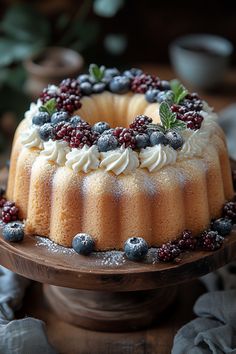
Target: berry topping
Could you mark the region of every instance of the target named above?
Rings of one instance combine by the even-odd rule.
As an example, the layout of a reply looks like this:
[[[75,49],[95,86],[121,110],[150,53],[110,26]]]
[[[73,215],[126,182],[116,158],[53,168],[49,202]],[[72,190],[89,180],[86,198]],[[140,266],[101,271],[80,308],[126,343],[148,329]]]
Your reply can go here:
[[[92,88],[93,93],[100,93],[104,91],[106,87],[106,84],[102,82],[98,82],[100,83],[95,83]]]
[[[181,237],[178,241],[177,239],[177,244],[180,249],[183,250],[194,250],[196,247],[197,243],[197,239],[193,237],[192,232],[188,230],[184,230]]]
[[[201,111],[203,107],[203,103],[202,101],[196,93],[191,93],[193,94],[187,94],[185,98],[181,103],[183,105],[190,111]]]
[[[166,91],[171,89],[171,87],[169,81],[165,80],[161,80],[160,85],[160,89]]]
[[[41,126],[46,123],[49,123],[50,121],[50,115],[46,112],[40,112],[36,114],[32,119],[32,123],[35,125]]]
[[[109,88],[111,92],[121,94],[128,92],[128,91],[130,87],[130,79],[124,76],[115,76],[111,81],[109,85]]]
[[[225,236],[227,235],[231,232],[233,225],[231,220],[227,218],[220,218],[218,219],[213,221],[212,223],[212,227],[211,227],[213,231],[217,231],[221,236]]]
[[[160,90],[156,89],[150,89],[146,91],[145,96],[146,100],[150,103],[158,102],[157,101],[157,96],[160,92]]]
[[[57,111],[59,112],[55,112],[52,116],[51,119],[51,123],[54,124],[55,124],[69,120],[69,114],[67,112],[63,111]]]
[[[140,74],[142,75],[136,76],[132,79],[131,86],[131,90],[136,93],[145,93],[150,89],[154,88],[155,89],[159,89],[160,87],[160,79],[157,77],[150,75],[144,74]]]
[[[73,116],[70,120],[70,125],[73,127],[75,127],[82,123],[86,123],[80,116],[77,115]]]
[[[149,137],[149,135],[144,133],[137,133],[139,134],[135,135],[136,145],[136,147],[140,149],[143,148],[147,147],[148,146],[150,142]]]
[[[123,75],[129,78],[129,79],[133,79],[134,77],[139,76],[143,74],[143,71],[140,69],[136,68],[132,68],[129,70],[127,70],[123,72]]]
[[[233,201],[226,203],[223,208],[223,216],[227,217],[232,220],[233,223],[236,223],[236,202],[231,202]]]
[[[160,103],[164,101],[165,101],[170,104],[172,104],[173,103],[174,95],[173,91],[169,90],[167,91],[161,91],[158,93],[156,98],[158,103]]]
[[[157,254],[159,261],[164,262],[168,262],[172,261],[177,257],[178,257],[181,252],[180,248],[176,245],[171,243],[165,243],[167,244],[163,244],[160,248],[157,249]]]
[[[133,237],[131,238],[130,238],[125,242],[124,249],[125,254],[128,259],[133,261],[137,261],[141,260],[147,255],[148,251],[148,245],[146,241],[143,238],[139,237]]]
[[[182,146],[184,142],[183,138],[180,133],[174,130],[169,130],[166,134],[165,136],[169,145],[174,149],[176,150],[182,147]]]
[[[148,125],[152,123],[152,118],[149,117],[145,115],[138,115],[134,120],[129,126],[129,127],[135,131],[140,132],[145,132],[145,129],[146,131]]]
[[[109,68],[105,69],[105,71],[104,76],[108,78],[113,78],[111,77],[119,76],[120,74],[119,70],[116,68]]]
[[[198,129],[200,129],[203,119],[203,118],[199,113],[192,111],[191,111],[184,114],[181,120],[185,121],[187,124],[187,128],[195,130]]]
[[[97,143],[98,150],[101,152],[105,152],[116,149],[118,146],[118,141],[113,134],[109,133],[105,134],[106,132],[106,131],[98,138]]]
[[[82,94],[87,95],[88,95],[92,94],[93,90],[93,87],[91,83],[89,82],[82,82],[80,85],[80,87]]]
[[[64,93],[77,96],[80,96],[80,86],[78,80],[76,79],[67,78],[62,81],[59,86],[61,92]]]
[[[126,148],[129,147],[133,150],[136,146],[136,141],[134,132],[132,129],[128,128],[117,127],[114,131],[113,134],[118,140],[120,146],[124,145]]]
[[[93,239],[90,235],[83,233],[79,233],[73,238],[72,245],[73,249],[79,254],[83,255],[87,255],[91,253],[94,249],[95,245],[95,243]]]
[[[19,219],[18,215],[19,211],[20,210],[16,207],[14,202],[6,201],[2,209],[1,216],[2,214],[2,221],[5,223],[7,223],[18,220]]]
[[[98,122],[95,124],[94,125],[92,129],[100,134],[102,134],[105,130],[109,130],[110,129],[110,125],[106,122]]]
[[[63,93],[61,93],[56,99],[57,105],[57,109],[60,110],[64,110],[71,114],[75,111],[79,109],[81,107],[80,96],[77,96],[73,94]]]
[[[79,83],[80,84],[84,83],[85,82],[90,82],[90,75],[86,74],[83,74],[79,75],[77,79]],[[81,89],[81,84],[80,86]]]
[[[54,137],[54,128],[52,124],[51,123],[47,123],[42,126],[41,126],[39,130],[39,134],[40,138],[44,141],[48,141],[49,139],[53,139]]]
[[[153,131],[150,136],[150,142],[151,146],[157,145],[161,144],[166,145],[168,142],[164,133],[160,131]]]
[[[24,227],[22,223],[18,222],[11,222],[4,226],[2,233],[4,239],[9,242],[18,242],[23,240],[24,236]]]
[[[202,233],[202,234],[198,240],[198,241],[200,248],[205,249],[203,250],[213,251],[219,249],[222,245],[224,238],[220,235],[219,235],[217,231],[206,231]]]

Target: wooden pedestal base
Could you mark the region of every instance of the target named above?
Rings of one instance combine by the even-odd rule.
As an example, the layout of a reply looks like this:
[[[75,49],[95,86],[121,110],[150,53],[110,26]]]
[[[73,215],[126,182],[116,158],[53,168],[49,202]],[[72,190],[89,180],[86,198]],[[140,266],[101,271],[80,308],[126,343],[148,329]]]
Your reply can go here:
[[[158,315],[162,312],[174,301],[177,291],[176,286],[152,290],[123,292],[92,291],[73,289],[44,284],[44,292],[47,300],[54,312],[64,321],[90,330],[111,332],[130,331],[148,327],[157,319]]]

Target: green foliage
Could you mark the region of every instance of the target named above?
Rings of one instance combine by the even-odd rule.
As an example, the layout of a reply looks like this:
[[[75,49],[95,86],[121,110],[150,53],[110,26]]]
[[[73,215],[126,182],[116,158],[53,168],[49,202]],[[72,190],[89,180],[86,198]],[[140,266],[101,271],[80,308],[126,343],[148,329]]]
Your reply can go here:
[[[160,117],[162,125],[163,126],[165,130],[171,129],[182,130],[186,128],[186,124],[176,118],[176,114],[175,113],[171,111],[169,104],[167,102],[163,101],[160,105],[159,110]]]
[[[98,65],[96,64],[91,64],[89,67],[89,72],[92,77],[98,82],[101,81],[104,76],[105,71],[105,67],[104,66],[98,67]]]
[[[170,81],[170,85],[172,90],[174,94],[174,103],[178,104],[185,98],[188,93],[188,91],[179,80],[175,79],[175,80]]]
[[[39,111],[43,112],[47,112],[50,116],[54,113],[56,112],[56,104],[57,106],[56,99],[54,98],[52,98],[49,100],[43,105],[39,108]]]

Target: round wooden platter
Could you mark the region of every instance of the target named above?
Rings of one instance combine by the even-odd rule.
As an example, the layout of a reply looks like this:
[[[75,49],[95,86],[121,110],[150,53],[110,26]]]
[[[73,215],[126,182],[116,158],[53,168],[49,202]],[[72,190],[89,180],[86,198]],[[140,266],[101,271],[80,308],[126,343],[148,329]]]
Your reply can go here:
[[[220,267],[236,258],[236,227],[227,238],[226,237],[222,247],[218,250],[213,252],[198,251],[188,252],[182,255],[178,263],[159,263],[156,257],[156,249],[150,249],[146,260],[142,262],[132,262],[126,259],[123,252],[112,251],[110,252],[95,252],[86,257],[79,255],[72,250],[57,245],[47,239],[41,237],[27,236],[21,243],[8,243],[0,236],[0,263],[4,266],[19,274],[42,283],[77,289],[112,291],[132,291],[154,289],[171,286],[177,284],[199,277]]]

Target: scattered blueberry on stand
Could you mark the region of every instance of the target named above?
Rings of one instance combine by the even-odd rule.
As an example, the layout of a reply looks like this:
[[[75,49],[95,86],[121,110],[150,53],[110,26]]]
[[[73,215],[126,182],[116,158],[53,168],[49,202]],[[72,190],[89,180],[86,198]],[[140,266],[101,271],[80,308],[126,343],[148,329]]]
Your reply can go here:
[[[16,222],[11,222],[5,225],[4,225],[2,233],[4,240],[10,242],[18,242],[23,240],[24,236],[24,227],[22,223],[20,222],[18,222],[14,221]]]
[[[130,238],[125,242],[124,249],[125,254],[128,259],[132,261],[139,261],[141,260],[147,255],[148,251],[148,245],[146,241],[143,238],[139,237],[133,237],[131,238]]]
[[[93,239],[90,235],[83,233],[79,233],[73,238],[72,245],[73,249],[79,254],[84,255],[88,255],[92,252],[93,252],[95,245],[95,243]]]
[[[213,231],[217,231],[221,236],[225,236],[229,234],[231,232],[233,225],[231,220],[227,218],[220,218],[218,219],[213,221],[212,224],[211,228]]]

